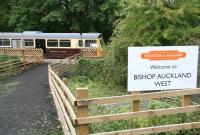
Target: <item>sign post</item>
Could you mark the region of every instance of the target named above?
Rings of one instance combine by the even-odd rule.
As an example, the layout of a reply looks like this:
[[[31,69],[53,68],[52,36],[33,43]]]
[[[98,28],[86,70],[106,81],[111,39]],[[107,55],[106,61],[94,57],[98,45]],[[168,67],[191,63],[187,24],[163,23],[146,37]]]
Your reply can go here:
[[[196,88],[197,84],[197,78],[198,56],[198,46],[164,46],[160,47],[129,47],[128,54],[128,91],[141,90],[139,91],[154,90],[168,90],[177,89]]]

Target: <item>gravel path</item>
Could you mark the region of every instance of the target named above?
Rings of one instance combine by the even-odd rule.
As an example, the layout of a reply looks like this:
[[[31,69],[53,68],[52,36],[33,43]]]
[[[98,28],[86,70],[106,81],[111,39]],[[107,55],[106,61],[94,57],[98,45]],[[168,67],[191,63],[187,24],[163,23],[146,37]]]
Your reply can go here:
[[[47,63],[42,65],[38,66],[28,70],[17,76],[15,76],[3,82],[0,82],[0,135],[57,135],[61,134],[61,131],[59,123],[57,119],[57,115],[50,92],[48,83],[47,72]]]

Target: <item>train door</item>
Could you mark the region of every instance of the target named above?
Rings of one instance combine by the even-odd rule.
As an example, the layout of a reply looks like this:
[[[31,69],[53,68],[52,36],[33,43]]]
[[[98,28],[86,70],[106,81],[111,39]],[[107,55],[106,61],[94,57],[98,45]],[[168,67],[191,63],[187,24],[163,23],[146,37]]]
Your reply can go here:
[[[13,39],[12,38],[11,43],[12,48],[23,48],[23,45],[21,39]]]
[[[36,39],[35,44],[36,42],[36,48],[43,49],[43,53],[46,54],[46,48],[45,43],[45,39]]]

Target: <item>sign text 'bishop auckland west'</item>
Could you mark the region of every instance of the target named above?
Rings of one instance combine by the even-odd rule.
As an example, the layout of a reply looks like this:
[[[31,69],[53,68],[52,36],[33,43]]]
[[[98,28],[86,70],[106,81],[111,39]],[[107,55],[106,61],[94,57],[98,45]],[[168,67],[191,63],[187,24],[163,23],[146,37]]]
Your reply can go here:
[[[198,56],[198,46],[170,46],[166,47],[129,47],[128,54],[128,91],[149,90],[160,90],[175,89],[196,88],[197,82],[197,78]]]

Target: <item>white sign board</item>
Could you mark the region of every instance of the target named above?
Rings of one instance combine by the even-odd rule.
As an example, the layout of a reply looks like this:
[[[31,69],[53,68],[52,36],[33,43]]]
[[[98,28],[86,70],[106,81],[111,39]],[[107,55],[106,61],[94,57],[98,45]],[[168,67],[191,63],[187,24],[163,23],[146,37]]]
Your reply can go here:
[[[197,84],[197,78],[198,56],[198,46],[169,46],[165,47],[129,47],[128,52],[128,91],[157,90],[179,89],[190,88],[196,88]]]

